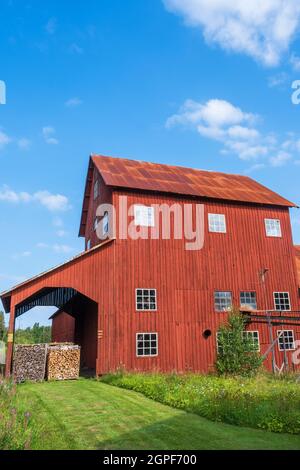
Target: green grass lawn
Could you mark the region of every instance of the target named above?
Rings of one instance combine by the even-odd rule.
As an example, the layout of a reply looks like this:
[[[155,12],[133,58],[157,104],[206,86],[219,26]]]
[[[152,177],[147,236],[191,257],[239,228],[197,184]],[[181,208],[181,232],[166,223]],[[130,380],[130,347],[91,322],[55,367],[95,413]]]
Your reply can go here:
[[[247,449],[300,449],[300,436],[277,434],[212,422],[193,414],[171,408],[148,399],[138,393],[110,386],[94,380],[83,380],[76,381],[33,384],[28,383],[18,386],[17,399],[30,410],[35,424],[41,430],[39,437],[33,436],[32,448],[37,449],[108,449],[135,450],[142,449],[151,450],[196,449],[200,450]]]

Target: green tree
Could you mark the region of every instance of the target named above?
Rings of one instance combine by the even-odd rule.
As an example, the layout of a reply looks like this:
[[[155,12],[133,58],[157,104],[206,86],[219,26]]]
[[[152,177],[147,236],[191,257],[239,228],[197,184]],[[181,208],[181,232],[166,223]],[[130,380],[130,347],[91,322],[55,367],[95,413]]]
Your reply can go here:
[[[218,331],[218,351],[216,365],[216,369],[220,375],[226,374],[233,375],[255,375],[262,364],[262,360],[251,338],[245,334],[246,324],[245,318],[240,313],[237,309],[233,308],[229,316],[227,323],[221,326]]]
[[[4,314],[1,310],[0,313],[0,341],[5,341],[6,337],[7,329],[6,331],[5,320]]]

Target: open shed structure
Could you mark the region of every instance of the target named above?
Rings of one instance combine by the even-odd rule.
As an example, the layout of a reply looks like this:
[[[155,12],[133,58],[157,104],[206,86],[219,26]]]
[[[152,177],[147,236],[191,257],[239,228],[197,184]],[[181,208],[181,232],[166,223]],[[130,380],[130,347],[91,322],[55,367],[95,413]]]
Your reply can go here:
[[[227,318],[230,305],[251,308],[247,330],[261,353],[266,354],[273,346],[273,359],[267,354],[266,367],[272,370],[272,365],[287,362],[290,368],[299,369],[300,365],[293,360],[297,343],[300,338],[299,314],[300,310],[299,285],[299,271],[300,249],[294,247],[289,210],[297,205],[248,177],[116,158],[93,155],[89,160],[79,233],[85,240],[86,251],[68,262],[31,279],[0,295],[6,311],[10,313],[7,362],[6,372],[10,374],[12,362],[15,318],[37,305],[54,305],[61,311],[55,315],[55,339],[63,341],[72,331],[65,331],[65,315],[71,315],[74,320],[74,341],[82,347],[82,366],[92,369],[99,375],[122,368],[129,371],[206,372],[214,369],[217,347],[217,331]],[[194,232],[205,242],[195,250],[187,250],[187,236],[182,228],[180,237],[174,237],[174,216],[170,215],[170,231],[167,237],[162,234],[162,214],[154,212],[163,206],[171,210],[174,205],[184,214],[188,205],[194,222],[200,206],[202,228]],[[130,224],[140,233],[147,233],[149,237],[124,235],[123,228]],[[100,218],[97,209],[104,204],[113,206],[115,217],[106,212]],[[106,236],[101,240],[98,229],[99,223]],[[151,230],[158,227],[158,236],[151,238]],[[123,215],[124,199],[129,212]]]

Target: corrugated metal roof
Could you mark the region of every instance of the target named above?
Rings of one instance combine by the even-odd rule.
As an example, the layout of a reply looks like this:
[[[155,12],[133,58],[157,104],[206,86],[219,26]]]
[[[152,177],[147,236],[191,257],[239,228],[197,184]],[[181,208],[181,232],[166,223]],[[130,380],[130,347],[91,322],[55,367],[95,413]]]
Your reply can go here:
[[[247,176],[243,176],[188,168],[133,160],[102,156],[103,155],[92,155],[92,161],[108,186],[123,188],[170,193],[191,196],[195,196],[215,199],[251,203],[289,207],[296,207],[296,205],[255,181]]]

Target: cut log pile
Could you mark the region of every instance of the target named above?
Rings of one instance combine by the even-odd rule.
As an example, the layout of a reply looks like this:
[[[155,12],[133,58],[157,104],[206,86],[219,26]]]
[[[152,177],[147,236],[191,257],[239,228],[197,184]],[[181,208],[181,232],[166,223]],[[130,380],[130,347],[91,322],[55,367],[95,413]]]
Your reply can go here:
[[[47,380],[69,380],[78,379],[80,370],[80,347],[73,345],[56,345],[54,346],[49,346],[48,349],[47,372]]]
[[[37,344],[35,345],[16,345],[14,352],[14,363],[13,372],[14,378],[17,383],[23,382],[27,380],[32,381],[43,381],[45,377],[46,362],[47,350],[47,344]]]
[[[69,343],[63,344],[49,344],[21,345],[16,345],[14,350],[13,369],[13,374],[14,380],[18,383],[26,381],[42,381],[46,378],[49,380],[65,380],[78,379],[80,370],[80,347]]]

